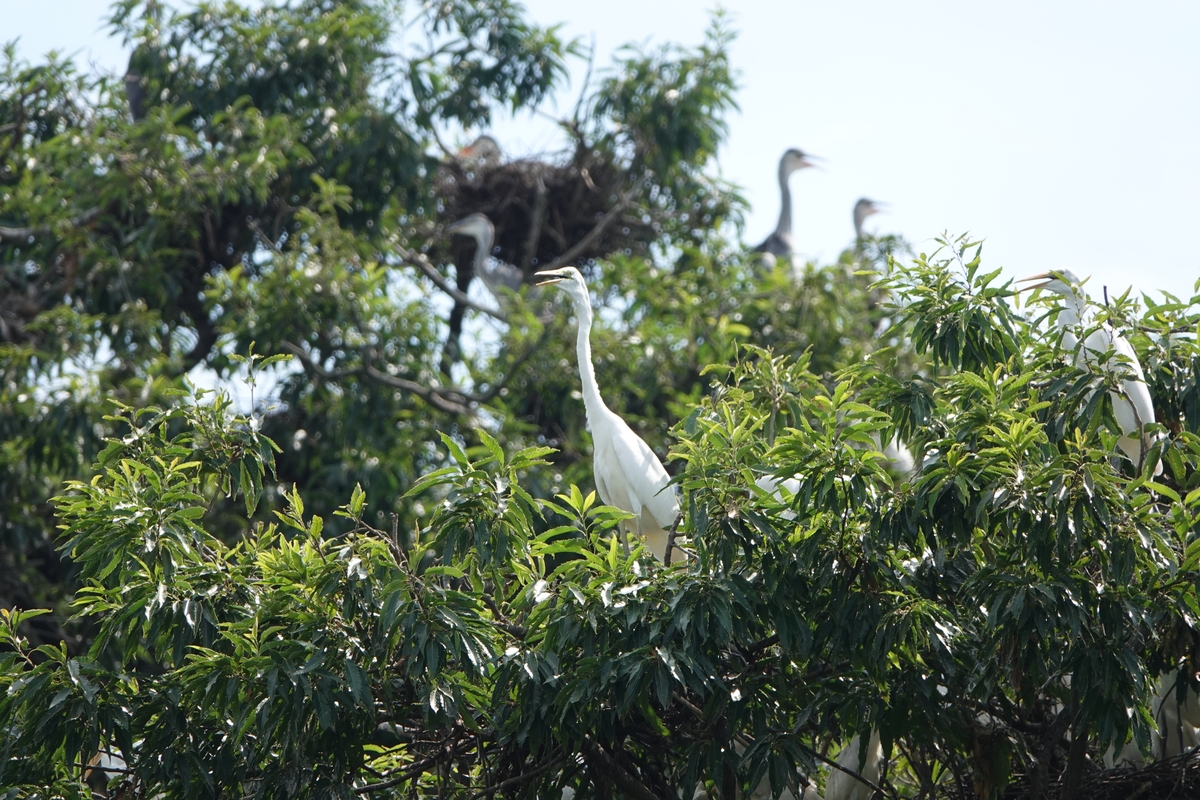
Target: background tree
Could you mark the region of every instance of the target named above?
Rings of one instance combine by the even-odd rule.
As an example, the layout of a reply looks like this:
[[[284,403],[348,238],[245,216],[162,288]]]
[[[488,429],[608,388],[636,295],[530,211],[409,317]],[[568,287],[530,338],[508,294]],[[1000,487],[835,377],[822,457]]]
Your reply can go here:
[[[581,91],[565,124],[573,144],[560,156],[479,166],[455,157],[446,133],[486,126],[495,114],[534,108],[560,90],[566,61],[579,50],[508,2],[410,6],[371,2],[270,5],[200,4],[188,11],[129,1],[114,6],[113,27],[133,48],[125,77],[83,75],[63,59],[27,65],[8,46],[0,79],[0,405],[1,598],[22,608],[66,602],[75,579],[56,553],[52,498],[65,479],[87,476],[107,437],[128,433],[110,403],[163,404],[184,380],[245,379],[233,353],[293,354],[255,394],[266,433],[282,447],[258,519],[268,519],[292,484],[326,517],[356,484],[391,498],[374,506],[376,526],[396,510],[409,528],[418,497],[402,498],[418,476],[445,463],[435,432],[451,431],[471,444],[483,419],[506,446],[554,443],[555,469],[533,473],[529,491],[546,498],[569,482],[587,483],[588,442],[567,361],[573,359],[567,328],[533,297],[504,311],[462,302],[470,286],[468,253],[454,251],[439,225],[472,211],[485,211],[497,222],[499,256],[528,272],[564,257],[588,269],[601,307],[601,379],[615,408],[633,419],[664,457],[667,429],[704,390],[703,366],[729,359],[738,340],[772,344],[797,353],[813,343],[822,368],[856,357],[871,346],[855,310],[859,289],[818,268],[802,286],[778,276],[764,284],[742,266],[726,238],[741,217],[734,189],[708,177],[736,84],[725,51],[730,35],[719,17],[700,48],[629,49]],[[246,520],[234,504],[215,499],[211,515],[221,536],[239,537]],[[85,646],[88,631],[63,632],[53,621],[31,620],[37,639]],[[466,321],[468,338],[461,352],[448,353]],[[394,50],[399,26],[407,43]]]
[[[80,796],[96,754],[120,755],[108,790],[156,796],[497,795],[687,797],[699,781],[725,798],[766,780],[774,792],[825,779],[829,746],[877,729],[892,760],[881,783],[888,794],[998,796],[1008,783],[1035,795],[1099,796],[1104,778],[1093,766],[1109,743],[1147,742],[1152,683],[1173,664],[1195,676],[1197,441],[1195,303],[1107,303],[1097,319],[1129,333],[1169,437],[1159,480],[1117,459],[1108,396],[1116,365],[1086,373],[1041,330],[1042,306],[1020,308],[962,239],[904,265],[899,241],[870,241],[832,265],[795,265],[764,274],[742,259],[737,191],[709,177],[737,86],[720,17],[700,48],[629,49],[570,105],[568,151],[539,160],[469,162],[446,142],[555,96],[576,45],[529,21],[517,4],[302,3],[258,8],[204,4],[186,12],[134,1],[115,6],[113,24],[134,49],[127,77],[84,76],[64,61],[25,65],[9,46],[0,81],[0,415],[1,783],[16,796]],[[585,268],[596,296],[598,377],[609,404],[670,461],[683,492],[685,560],[665,570],[639,551],[627,557],[611,535],[620,514],[594,504],[571,328],[559,303],[526,290],[498,308],[473,288],[468,258],[440,233],[441,224],[477,210],[495,219],[499,257],[525,272],[566,260]],[[248,408],[189,389],[186,379],[212,375],[258,387]],[[889,474],[877,447],[898,432],[923,465],[912,479]],[[795,494],[761,490],[763,476],[799,479]],[[871,289],[864,264],[890,276]]]

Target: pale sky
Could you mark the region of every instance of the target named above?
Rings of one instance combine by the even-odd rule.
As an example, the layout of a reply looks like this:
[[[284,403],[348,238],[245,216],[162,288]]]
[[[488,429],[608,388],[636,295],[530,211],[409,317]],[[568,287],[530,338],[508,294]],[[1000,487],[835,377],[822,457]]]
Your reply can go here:
[[[888,202],[891,213],[870,219],[868,229],[902,234],[924,251],[943,230],[985,237],[984,264],[1018,277],[1062,266],[1091,277],[1091,293],[1166,289],[1187,298],[1200,274],[1200,254],[1191,246],[1200,207],[1200,4],[1192,0],[1132,4],[1013,0],[1003,3],[861,1],[828,3],[745,0],[729,4],[739,36],[731,55],[742,85],[719,167],[724,177],[742,186],[751,205],[745,236],[751,246],[767,236],[779,212],[775,172],[780,153],[792,145],[827,159],[824,170],[806,170],[792,177],[796,247],[804,256],[833,260],[852,237],[851,208],[860,195]],[[614,48],[627,42],[698,44],[707,25],[711,0],[603,0],[530,0],[526,5],[539,23],[564,22],[564,35],[596,39],[598,66],[607,66]],[[55,47],[122,73],[128,53],[102,29],[109,0],[0,0],[0,41],[21,36],[20,52],[31,59]],[[493,133],[511,156],[556,149],[560,143],[552,123],[528,116],[496,125]],[[568,114],[576,86],[566,91],[558,113]]]

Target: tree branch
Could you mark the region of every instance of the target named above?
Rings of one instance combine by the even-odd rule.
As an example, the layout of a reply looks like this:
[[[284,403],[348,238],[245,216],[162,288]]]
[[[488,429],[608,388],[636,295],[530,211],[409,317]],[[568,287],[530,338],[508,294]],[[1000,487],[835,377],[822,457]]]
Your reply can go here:
[[[675,543],[678,534],[678,530],[683,518],[682,512],[680,512],[673,523],[669,532],[663,560],[665,565],[670,565],[671,561],[672,552],[676,547]]]
[[[555,757],[523,774],[509,778],[486,788],[472,796],[470,800],[480,800],[510,787],[524,783],[533,778],[562,763],[565,759],[561,755]]]
[[[52,233],[57,224],[51,223],[46,225],[15,228],[11,227],[0,226],[0,240],[23,240]],[[96,207],[66,220],[70,227],[76,227],[90,223],[98,217],[102,211],[101,207]]]
[[[399,784],[412,779],[427,771],[431,767],[444,759],[451,758],[458,754],[464,743],[460,742],[452,746],[447,745],[450,740],[446,740],[438,749],[437,753],[413,764],[401,773],[384,781],[355,788],[355,793],[360,795],[391,788]]]
[[[602,747],[593,741],[590,736],[584,735],[583,744],[589,760],[594,759],[598,767],[623,791],[637,800],[661,800],[639,780],[624,769],[618,761]]]
[[[451,285],[437,270],[423,254],[411,251],[402,247],[397,247],[397,252],[404,261],[417,267],[440,289],[462,305],[501,321],[507,323],[507,316],[501,312],[478,304],[470,300],[467,295]]]
[[[354,376],[364,377],[385,386],[414,394],[441,411],[468,416],[475,416],[473,411],[467,404],[472,401],[460,392],[441,390],[412,381],[388,375],[370,365],[336,370],[327,370],[318,365],[304,349],[290,342],[282,342],[283,348],[297,357],[308,371],[325,380],[338,380],[342,378]]]

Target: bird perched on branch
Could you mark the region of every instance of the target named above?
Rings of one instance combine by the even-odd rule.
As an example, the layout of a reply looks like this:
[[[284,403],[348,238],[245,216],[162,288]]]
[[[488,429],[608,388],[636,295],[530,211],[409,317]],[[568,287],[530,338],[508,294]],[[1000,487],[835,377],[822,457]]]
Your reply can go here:
[[[1152,441],[1143,428],[1156,420],[1152,402],[1136,352],[1126,338],[1118,334],[1107,324],[1089,331],[1093,327],[1092,316],[1081,280],[1070,271],[1063,269],[1031,276],[1019,282],[1040,281],[1026,288],[1042,289],[1059,294],[1066,300],[1054,322],[1060,331],[1063,348],[1075,351],[1076,366],[1089,372],[1096,363],[1112,364],[1122,376],[1119,390],[1110,390],[1109,394],[1113,404],[1113,413],[1123,433],[1117,444],[1139,471]],[[1162,471],[1161,461],[1157,461],[1153,475],[1160,475]],[[1077,333],[1081,331],[1087,334],[1081,348]]]
[[[763,263],[773,266],[777,257],[791,257],[795,251],[792,236],[792,219],[791,196],[788,181],[791,174],[801,169],[815,166],[814,161],[815,157],[795,148],[791,148],[784,152],[778,165],[778,178],[781,195],[781,211],[775,231],[752,251],[758,253],[763,253]]]
[[[495,232],[494,226],[486,216],[480,213],[473,213],[448,225],[443,229],[448,233],[473,237],[477,245],[474,260],[474,271],[497,300],[502,303],[507,300],[504,290],[518,291],[523,283],[523,273],[513,266],[489,258],[494,244]]]
[[[679,516],[679,504],[663,464],[651,449],[629,426],[625,421],[606,406],[599,391],[591,356],[590,337],[593,315],[588,289],[580,272],[572,267],[537,272],[539,285],[556,284],[566,291],[573,304],[578,323],[577,354],[587,421],[593,437],[595,483],[600,497],[604,503],[634,514],[628,525],[645,539],[648,549],[661,561],[665,561],[669,531]]]

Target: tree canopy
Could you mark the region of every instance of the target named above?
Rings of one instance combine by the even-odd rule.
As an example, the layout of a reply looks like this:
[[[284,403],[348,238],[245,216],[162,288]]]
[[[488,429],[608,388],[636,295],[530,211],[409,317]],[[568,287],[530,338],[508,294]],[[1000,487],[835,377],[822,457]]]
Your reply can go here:
[[[1124,333],[1144,367],[1158,422],[1143,464],[1122,456],[1111,400],[1130,368],[1117,357],[1084,362],[1049,324],[1056,300],[1016,295],[969,237],[945,237],[915,257],[896,236],[857,242],[834,264],[757,264],[739,241],[742,198],[712,174],[738,88],[726,20],[716,14],[701,46],[627,47],[568,101],[564,76],[584,49],[511,2],[198,4],[185,11],[122,0],[111,23],[132,49],[127,76],[87,75],[62,58],[30,65],[8,45],[0,75],[0,778],[5,797],[562,797],[755,797],[827,787],[838,746],[878,732],[888,765],[873,786],[888,797],[1100,796],[1113,779],[1100,763],[1109,746],[1151,749],[1158,679],[1178,667],[1184,699],[1200,666],[1200,401],[1195,382],[1200,301],[1107,296],[1085,327]],[[495,256],[525,276],[550,264],[578,264],[594,290],[596,371],[605,400],[665,459],[682,498],[676,557],[666,566],[616,535],[623,513],[596,499],[568,305],[528,284],[499,304],[474,282],[471,246],[448,240],[441,226],[475,211],[496,223]],[[539,108],[557,98],[570,146],[549,157],[482,161],[459,149],[498,116]],[[215,381],[249,386],[249,402],[197,387]],[[911,473],[888,461],[888,442],[915,456]]]

